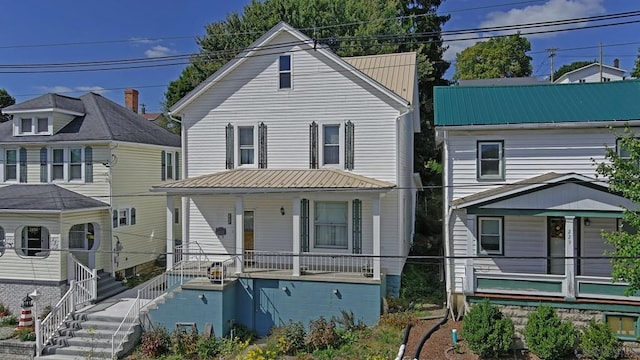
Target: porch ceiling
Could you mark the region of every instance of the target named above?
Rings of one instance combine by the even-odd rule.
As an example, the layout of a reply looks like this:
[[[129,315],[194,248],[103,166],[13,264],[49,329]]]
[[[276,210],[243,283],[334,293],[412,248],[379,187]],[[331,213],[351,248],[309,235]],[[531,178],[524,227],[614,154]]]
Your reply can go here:
[[[0,211],[50,211],[55,212],[84,209],[109,208],[108,204],[80,194],[53,184],[15,184],[0,188]]]
[[[453,201],[455,208],[494,209],[526,210],[569,211],[587,211],[622,212],[625,208],[634,210],[639,207],[631,201],[621,196],[609,192],[606,184],[591,178],[576,174],[563,174],[549,173],[512,184],[503,186]]]
[[[197,193],[208,192],[212,193],[271,192],[284,192],[289,191],[294,192],[314,190],[374,191],[387,191],[395,187],[395,184],[335,169],[236,169],[187,179],[152,187],[151,191],[183,193]]]

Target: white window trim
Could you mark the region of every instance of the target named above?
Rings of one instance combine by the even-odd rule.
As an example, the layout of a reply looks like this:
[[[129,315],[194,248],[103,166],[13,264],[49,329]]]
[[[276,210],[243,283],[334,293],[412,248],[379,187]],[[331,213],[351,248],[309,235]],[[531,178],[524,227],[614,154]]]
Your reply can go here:
[[[623,138],[616,138],[616,154],[622,159],[627,160],[631,158],[628,156],[622,157],[620,153],[622,142]],[[636,138],[636,140],[640,140],[640,138]]]
[[[15,116],[14,119],[13,136],[22,136],[45,135],[51,135],[53,132],[52,116]],[[48,121],[47,131],[43,132],[38,132],[38,119],[42,119],[45,117]],[[23,131],[22,126],[22,119],[31,119],[31,127],[30,131]]]
[[[250,123],[248,124],[242,124],[234,125],[234,157],[235,167],[240,168],[258,168],[258,124]],[[240,153],[240,128],[248,128],[253,127],[253,144],[254,154],[253,158],[254,162],[251,164],[241,164]]]
[[[294,88],[293,69],[294,61],[294,57],[292,53],[284,53],[278,55],[277,68],[277,89],[280,91],[292,91]],[[290,60],[290,70],[288,71],[280,71],[280,57],[283,56],[289,56]],[[283,73],[289,73],[290,75],[290,87],[286,88],[281,88],[280,85],[280,75]]]
[[[20,163],[20,148],[1,148],[0,161],[0,181],[8,183],[19,183],[20,179],[21,164]],[[5,171],[6,169],[6,151],[10,151],[8,150],[12,150],[16,151],[16,180],[7,180]]]
[[[482,180],[504,180],[506,171],[505,167],[504,148],[504,143],[501,141],[495,141],[487,140],[489,141],[477,140],[476,158],[476,163],[477,179]],[[498,175],[482,175],[481,149],[482,145],[499,145],[499,162],[498,167],[499,172]]]
[[[136,207],[132,206],[123,206],[119,207],[115,207],[111,209],[110,219],[112,228],[117,228],[124,227],[132,226],[138,224],[138,211]],[[132,217],[131,214],[131,209],[135,209],[136,211],[136,224],[131,224]],[[126,211],[126,224],[122,224],[120,223],[121,215],[121,211]],[[117,226],[113,227],[113,211],[117,211]]]
[[[52,236],[51,232],[47,226],[41,225],[26,225],[19,228],[19,232],[15,233],[20,235],[19,236],[14,247],[17,255],[22,258],[44,258],[48,257],[51,252],[51,246]],[[41,238],[40,253],[46,253],[41,255],[28,255],[28,246],[26,247],[27,253],[23,253],[24,233],[28,227],[37,227],[41,228]],[[45,229],[48,235],[47,244],[46,248],[42,246],[43,237],[42,236],[42,229]],[[28,245],[28,239],[26,244]]]
[[[478,229],[477,234],[477,250],[478,254],[483,255],[504,255],[504,219],[501,217],[494,217],[484,216],[477,218]],[[483,227],[482,224],[484,220],[499,221],[499,247],[498,251],[486,251],[482,249],[482,231]]]
[[[49,183],[85,183],[85,156],[86,146],[80,147],[52,147],[48,148],[47,159],[47,179]],[[80,149],[81,157],[80,163],[81,167],[80,179],[70,179],[71,163],[71,149]],[[54,150],[63,150],[63,179],[53,179],[53,172]]]
[[[332,123],[319,123],[319,138],[318,140],[319,150],[318,158],[320,167],[331,168],[344,168],[344,153],[345,145],[344,136],[345,136],[344,132],[345,130],[343,124],[339,123]],[[336,164],[324,164],[324,145],[325,147],[324,139],[325,141],[324,134],[325,126],[338,126],[339,130],[339,140],[338,144],[339,162]]]
[[[316,200],[309,200],[309,252],[324,253],[346,253],[350,254],[352,252],[353,240],[353,203],[352,199],[347,200],[334,198],[326,198],[328,199]],[[347,248],[333,247],[316,247],[315,234],[315,230],[316,226],[315,221],[315,202],[347,202]]]

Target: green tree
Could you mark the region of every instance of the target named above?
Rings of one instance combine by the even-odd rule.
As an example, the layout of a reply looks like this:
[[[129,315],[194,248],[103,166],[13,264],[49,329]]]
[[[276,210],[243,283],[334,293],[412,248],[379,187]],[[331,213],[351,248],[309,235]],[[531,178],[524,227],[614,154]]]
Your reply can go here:
[[[503,37],[496,37],[484,42],[479,42],[456,55],[456,65],[453,80],[481,79],[511,77],[524,77],[532,75],[531,57],[525,54],[532,49],[529,40],[519,34]]]
[[[622,134],[615,134],[621,137],[618,146],[619,153],[615,148],[606,148],[606,162],[597,164],[597,173],[609,180],[610,192],[619,194],[635,203],[640,203],[640,154],[640,141],[631,129],[626,128]],[[635,231],[625,231],[626,227],[617,231],[603,233],[606,240],[615,249],[605,254],[611,256],[612,272],[612,281],[628,282],[629,286],[626,291],[626,295],[631,295],[640,289],[640,234]],[[623,214],[623,221],[632,229],[640,229],[640,211],[626,208]]]
[[[566,73],[578,69],[596,62],[595,60],[593,61],[579,61],[573,62],[569,64],[563,65],[557,70],[554,72],[553,79],[556,80]]]
[[[10,116],[6,114],[2,114],[1,111],[4,108],[11,105],[15,104],[15,98],[10,95],[5,89],[1,88],[0,89],[0,123],[3,122],[10,120]]]
[[[635,78],[640,78],[640,54],[639,54],[634,65],[634,67],[630,75]]]

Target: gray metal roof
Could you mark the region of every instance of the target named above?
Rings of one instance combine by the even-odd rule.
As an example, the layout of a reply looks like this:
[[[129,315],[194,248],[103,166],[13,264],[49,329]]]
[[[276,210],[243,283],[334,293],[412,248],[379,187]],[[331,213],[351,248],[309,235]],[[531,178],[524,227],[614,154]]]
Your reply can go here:
[[[63,188],[53,184],[14,184],[0,188],[0,209],[4,210],[51,211],[60,211],[109,207],[109,204],[94,199]]]
[[[36,110],[54,107],[67,110],[84,113],[84,116],[78,116],[55,134],[51,135],[13,136],[12,122],[7,122],[0,124],[0,143],[43,143],[63,141],[119,141],[177,147],[181,146],[180,136],[174,134],[122,106],[95,93],[88,93],[78,98],[72,98],[53,94],[49,94],[18,104],[5,108],[4,112],[9,112],[17,110]],[[57,106],[52,106],[52,101]]]

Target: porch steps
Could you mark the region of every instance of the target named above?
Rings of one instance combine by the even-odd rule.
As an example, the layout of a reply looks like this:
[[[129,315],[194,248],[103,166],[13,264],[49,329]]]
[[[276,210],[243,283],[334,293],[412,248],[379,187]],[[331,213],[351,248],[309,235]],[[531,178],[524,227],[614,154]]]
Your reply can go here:
[[[121,281],[117,281],[114,277],[103,271],[98,271],[97,292],[97,297],[94,303],[97,303],[120,293],[127,289]]]
[[[45,347],[43,351],[43,358],[48,359],[88,358],[95,359],[111,359],[112,335],[119,326],[122,320],[120,317],[103,315],[89,314],[76,314],[72,320],[66,322],[66,327],[58,331],[57,336],[53,339],[52,344]],[[141,335],[141,326],[137,326],[126,335],[128,339],[125,344],[126,349],[120,349],[119,354],[125,354],[131,351],[133,346],[136,344]]]

